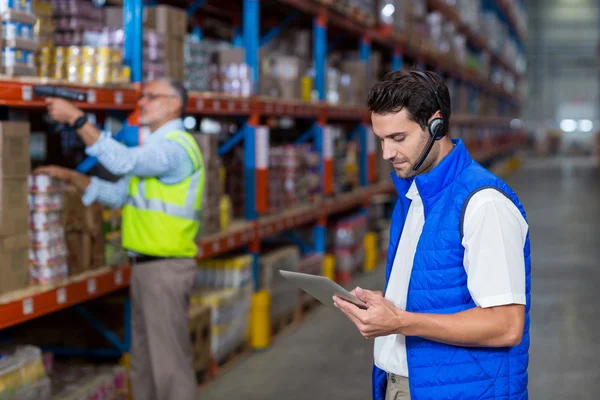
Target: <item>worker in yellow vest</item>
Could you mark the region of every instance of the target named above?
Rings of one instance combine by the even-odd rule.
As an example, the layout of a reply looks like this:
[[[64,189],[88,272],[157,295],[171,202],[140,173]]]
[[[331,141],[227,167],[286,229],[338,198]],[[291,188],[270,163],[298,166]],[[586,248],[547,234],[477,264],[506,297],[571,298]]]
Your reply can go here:
[[[181,119],[187,103],[187,92],[180,83],[167,79],[151,81],[144,86],[139,103],[139,122],[152,132],[140,147],[129,148],[100,132],[77,107],[65,100],[53,98],[47,100],[48,113],[56,121],[71,124],[86,145],[86,154],[97,157],[102,165],[113,174],[122,177],[116,182],[110,182],[94,177],[89,177],[72,170],[55,166],[40,167],[36,172],[43,173],[68,181],[84,190],[83,201],[85,205],[98,201],[109,206],[123,208],[122,231],[122,246],[129,251],[132,268],[130,293],[132,304],[131,381],[134,400],[192,400],[197,398],[197,385],[192,364],[192,349],[188,324],[188,305],[195,278],[197,249],[195,239],[199,226],[205,172],[202,156],[196,141],[185,130]]]

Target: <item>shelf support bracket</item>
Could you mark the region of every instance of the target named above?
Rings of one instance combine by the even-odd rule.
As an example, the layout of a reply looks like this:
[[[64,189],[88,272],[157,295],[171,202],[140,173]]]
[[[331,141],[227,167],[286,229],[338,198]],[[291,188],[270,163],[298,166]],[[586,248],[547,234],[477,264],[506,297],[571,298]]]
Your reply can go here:
[[[247,126],[245,123],[240,130],[234,135],[230,138],[222,145],[219,148],[218,153],[220,157],[226,154],[230,151],[236,146],[244,140],[246,132]]]
[[[308,254],[313,252],[314,251],[312,247],[300,239],[297,234],[292,231],[287,231],[286,233],[285,231],[285,236],[296,245],[300,248],[302,254]]]
[[[300,12],[296,10],[288,16],[278,25],[274,27],[265,34],[260,40],[260,48],[266,45],[269,43],[278,35],[291,23],[300,15]]]
[[[186,12],[189,18],[190,17],[192,16],[205,4],[206,0],[196,0],[190,4],[187,9]]]

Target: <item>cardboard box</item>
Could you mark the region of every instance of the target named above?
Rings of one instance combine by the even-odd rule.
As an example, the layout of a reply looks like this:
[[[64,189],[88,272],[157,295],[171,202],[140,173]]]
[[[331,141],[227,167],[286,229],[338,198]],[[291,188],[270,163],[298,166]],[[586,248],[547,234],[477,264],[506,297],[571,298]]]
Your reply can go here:
[[[0,123],[0,155],[1,161],[0,178],[27,178],[31,171],[30,150],[30,126],[29,122],[4,121]]]
[[[19,178],[11,179],[5,178],[0,181],[0,237],[11,236],[28,233],[29,229],[28,183],[26,178]]]
[[[211,308],[202,304],[191,304],[189,314],[190,333],[193,350],[193,358],[194,370],[198,372],[205,372],[209,366],[211,358]]]
[[[212,134],[205,134],[197,132],[193,132],[192,135],[196,141],[201,151],[204,163],[206,168],[214,162],[218,157],[218,135]]]
[[[158,5],[160,6],[148,7],[147,21],[146,26],[154,29],[157,31],[173,37],[183,39],[187,32],[187,16],[185,10],[165,5]]]
[[[14,236],[8,236],[0,239],[0,292],[4,293],[23,288],[29,285],[29,245],[30,241],[28,233]]]

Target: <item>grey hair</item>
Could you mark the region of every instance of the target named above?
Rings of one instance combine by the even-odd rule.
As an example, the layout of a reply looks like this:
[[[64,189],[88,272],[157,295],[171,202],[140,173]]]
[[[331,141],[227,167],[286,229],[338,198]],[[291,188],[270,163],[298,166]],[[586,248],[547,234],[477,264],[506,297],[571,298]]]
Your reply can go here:
[[[180,98],[182,105],[181,104],[180,114],[181,118],[184,115],[188,100],[188,93],[183,83],[173,78],[167,77],[162,77],[156,80],[163,82],[167,84],[175,91],[178,98]]]

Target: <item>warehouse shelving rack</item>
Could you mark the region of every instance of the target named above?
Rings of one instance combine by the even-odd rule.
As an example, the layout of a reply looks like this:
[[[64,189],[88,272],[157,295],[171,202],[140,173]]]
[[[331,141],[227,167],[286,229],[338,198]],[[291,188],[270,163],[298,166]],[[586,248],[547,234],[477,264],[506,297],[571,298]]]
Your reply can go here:
[[[258,256],[261,240],[298,227],[313,226],[313,251],[325,253],[326,224],[328,216],[359,207],[366,207],[374,194],[395,193],[391,182],[375,182],[374,148],[368,126],[370,117],[362,108],[328,105],[325,101],[325,65],[327,46],[327,25],[333,25],[357,36],[361,59],[369,63],[372,42],[384,46],[392,55],[392,68],[401,68],[406,57],[471,87],[473,97],[482,90],[503,100],[497,117],[458,114],[452,117],[452,123],[457,125],[511,130],[510,124],[520,106],[520,98],[456,62],[450,56],[439,53],[424,43],[405,34],[395,35],[340,14],[331,7],[313,0],[277,0],[280,4],[297,9],[293,16],[303,13],[313,17],[313,46],[315,82],[320,101],[315,103],[284,101],[258,96],[242,98],[206,93],[191,93],[186,112],[190,115],[236,116],[245,118],[244,128],[219,149],[222,154],[240,143],[245,146],[244,172],[245,176],[245,220],[234,224],[229,230],[202,239],[199,243],[198,259],[213,257],[246,246],[254,258],[255,284],[258,277]],[[274,216],[265,216],[268,170],[256,165],[255,153],[266,150],[258,128],[261,117],[284,116],[312,120],[312,126],[300,140],[312,140],[321,157],[321,169],[325,197],[315,204],[299,207]],[[127,320],[123,342],[107,330],[81,307],[83,302],[129,287],[130,266],[125,265],[115,268],[103,268],[51,285],[37,286],[0,296],[0,330],[72,306],[79,306],[83,316],[113,345],[114,349],[90,349],[86,354],[113,356],[128,352],[129,346],[129,332]],[[135,127],[136,103],[141,89],[142,65],[142,0],[125,0],[123,8],[126,34],[125,61],[131,67],[133,84],[127,86],[101,87],[70,85],[88,92],[88,103],[77,104],[86,111],[119,110],[132,112],[127,122]],[[354,121],[362,149],[360,155],[360,189],[332,197],[332,178],[331,160],[324,151],[325,125],[330,121]],[[243,0],[242,16],[243,30],[233,40],[245,48],[247,64],[252,68],[255,85],[258,80],[258,53],[260,45],[278,34],[294,16],[269,31],[262,41],[259,35],[260,13],[259,0]],[[45,102],[33,96],[32,85],[40,81],[23,79],[18,81],[0,79],[0,106],[27,109],[42,108]],[[481,163],[510,153],[522,143],[522,135],[516,129],[511,136],[500,143],[492,143],[472,156]],[[490,51],[485,40],[466,28],[455,11],[441,0],[427,0],[428,6],[454,21],[467,33],[469,45],[482,51]],[[525,36],[506,0],[495,0],[492,5],[503,16],[521,47]],[[521,78],[508,61],[493,54],[492,62]],[[196,0],[187,5],[189,17],[202,8],[207,0]],[[199,38],[203,32],[197,25],[193,31]],[[63,82],[45,81],[50,84],[65,86]],[[137,136],[137,129],[131,129],[128,134]],[[132,137],[127,143],[137,143],[137,137]],[[63,349],[65,354],[74,354],[72,349]],[[508,106],[512,107],[512,115],[507,115]]]

